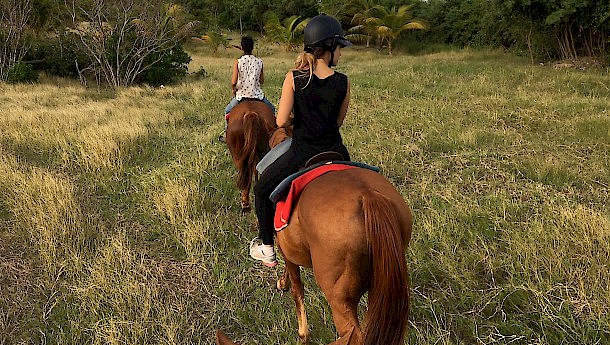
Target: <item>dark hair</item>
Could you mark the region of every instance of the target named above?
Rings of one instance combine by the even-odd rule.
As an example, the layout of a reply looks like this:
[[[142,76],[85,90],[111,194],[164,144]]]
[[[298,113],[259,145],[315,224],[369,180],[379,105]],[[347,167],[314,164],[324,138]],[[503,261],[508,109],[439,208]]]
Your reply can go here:
[[[243,36],[241,40],[241,47],[244,52],[248,54],[251,54],[253,50],[254,44],[254,42],[252,38],[248,36]]]

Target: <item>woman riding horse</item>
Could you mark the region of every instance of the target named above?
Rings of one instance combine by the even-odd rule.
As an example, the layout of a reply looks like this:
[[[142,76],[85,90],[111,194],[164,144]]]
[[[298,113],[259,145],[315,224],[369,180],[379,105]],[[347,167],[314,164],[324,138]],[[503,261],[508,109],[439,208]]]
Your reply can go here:
[[[334,322],[340,338],[333,344],[402,345],[407,326],[409,305],[408,273],[405,252],[411,236],[412,219],[410,209],[398,191],[378,172],[345,164],[343,168],[333,165],[335,170],[321,175],[306,185],[293,205],[288,225],[275,236],[286,263],[285,271],[277,286],[285,290],[291,285],[291,292],[297,308],[298,334],[302,340],[308,341],[309,333],[304,303],[304,289],[300,274],[300,267],[313,267],[313,274],[331,308]],[[290,149],[264,170],[255,188],[256,208],[262,244],[250,243],[250,256],[273,268],[277,263],[274,248],[274,205],[269,197],[273,190],[284,178],[298,170],[313,156],[326,151],[340,152],[344,160],[351,160],[338,131],[345,117],[349,103],[349,84],[346,76],[331,69],[341,58],[341,48],[350,44],[341,34],[341,26],[337,20],[324,14],[312,19],[305,28],[305,52],[298,57],[296,68],[286,74],[276,123],[281,127],[288,126],[292,111],[293,137]],[[368,309],[366,315],[366,327],[362,330],[358,317],[358,302],[368,291]]]
[[[349,153],[343,143],[339,129],[345,119],[349,103],[350,88],[347,76],[332,69],[338,62],[341,56],[341,48],[352,45],[342,35],[341,25],[334,17],[319,15],[310,20],[304,31],[305,51],[297,57],[296,68],[288,72],[285,77],[276,122],[279,127],[293,126],[293,139],[290,149],[281,156],[264,171],[255,187],[255,207],[258,220],[259,238],[263,244],[252,241],[250,245],[250,256],[271,268],[277,264],[274,248],[274,226],[273,221],[275,208],[273,202],[268,198],[276,186],[285,178],[295,172],[316,154],[327,151],[339,152],[345,160],[350,160]]]
[[[234,107],[243,100],[249,99],[262,101],[270,108],[272,113],[275,113],[275,107],[265,96],[261,86],[264,82],[264,74],[263,61],[252,54],[254,46],[254,40],[248,36],[244,36],[241,40],[241,48],[243,55],[235,61],[232,68],[231,87],[233,98],[225,109],[225,119]],[[226,139],[222,134],[218,139],[223,143]],[[225,131],[228,123],[228,118],[225,127]]]

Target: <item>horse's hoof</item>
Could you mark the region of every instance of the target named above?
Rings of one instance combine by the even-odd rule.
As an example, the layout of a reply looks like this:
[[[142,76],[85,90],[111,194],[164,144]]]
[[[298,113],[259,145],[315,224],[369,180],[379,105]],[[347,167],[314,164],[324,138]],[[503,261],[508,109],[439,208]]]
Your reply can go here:
[[[278,279],[276,283],[276,287],[278,291],[285,292],[289,290],[290,288],[289,283],[288,285],[287,280],[283,279]]]
[[[303,335],[299,334],[299,338],[300,342],[304,344],[308,344],[309,342],[309,334],[307,333]]]
[[[246,213],[251,211],[251,207],[249,206],[242,206],[241,211],[243,212],[241,213]]]

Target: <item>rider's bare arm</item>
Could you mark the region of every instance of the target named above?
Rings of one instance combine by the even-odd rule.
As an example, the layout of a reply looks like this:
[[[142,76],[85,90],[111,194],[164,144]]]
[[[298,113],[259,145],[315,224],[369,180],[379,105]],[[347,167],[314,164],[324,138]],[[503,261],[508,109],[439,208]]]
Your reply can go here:
[[[263,67],[262,65],[260,74],[259,78],[259,82],[261,85],[264,84],[264,65]]]
[[[280,127],[286,127],[290,126],[291,122],[291,113],[293,108],[294,102],[294,83],[292,71],[289,71],[286,75],[283,83],[282,92],[279,104],[279,108],[277,114],[276,120],[276,124]]]
[[[237,90],[238,76],[238,62],[239,61],[235,60],[233,68],[232,76],[231,81],[231,89],[233,94],[235,94]]]
[[[349,81],[348,81],[346,94],[340,109],[337,121],[339,127],[342,125],[347,113],[349,105],[350,99],[350,85]]]

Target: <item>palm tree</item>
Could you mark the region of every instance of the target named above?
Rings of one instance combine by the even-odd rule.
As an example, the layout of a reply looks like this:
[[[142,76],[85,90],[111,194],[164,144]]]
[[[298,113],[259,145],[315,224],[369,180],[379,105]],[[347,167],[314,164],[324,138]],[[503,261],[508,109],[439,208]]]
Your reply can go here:
[[[366,41],[366,46],[369,47],[371,38],[374,34],[374,28],[366,24],[363,20],[367,17],[365,15],[374,5],[372,0],[349,0],[343,7],[343,13],[347,18],[351,17],[351,25],[356,25],[348,30],[350,33],[347,38],[351,41],[358,42]]]
[[[267,15],[267,19],[264,26],[265,31],[269,38],[283,45],[285,50],[289,51],[302,42],[302,36],[303,30],[310,19],[303,19],[299,16],[293,16],[286,18],[282,24],[276,14],[272,13]]]
[[[398,8],[394,7],[390,9],[380,5],[376,5],[365,11],[354,16],[361,22],[361,27],[364,32],[377,37],[381,40],[381,44],[387,41],[389,55],[392,55],[393,49],[393,43],[399,36],[402,32],[410,30],[421,30],[426,29],[426,25],[422,20],[413,19],[410,11],[411,5],[403,5]]]
[[[227,48],[229,45],[229,39],[223,34],[219,31],[209,31],[204,35],[200,37],[192,37],[192,40],[204,43],[211,47],[214,55],[215,55],[220,47]]]

